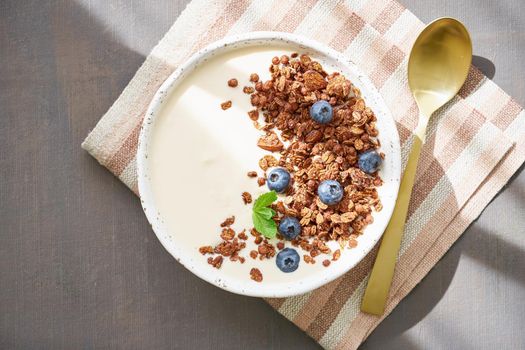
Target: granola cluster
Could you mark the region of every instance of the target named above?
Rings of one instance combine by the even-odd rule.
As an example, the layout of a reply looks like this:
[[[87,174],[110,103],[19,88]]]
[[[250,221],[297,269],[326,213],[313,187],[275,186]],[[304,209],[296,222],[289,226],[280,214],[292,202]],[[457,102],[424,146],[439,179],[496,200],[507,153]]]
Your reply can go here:
[[[246,242],[249,238],[245,229],[237,234],[231,227],[235,221],[235,215],[225,219],[220,225],[221,230],[220,237],[223,240],[215,246],[208,245],[199,247],[199,252],[203,255],[210,255],[207,260],[209,264],[218,269],[221,267],[225,257],[228,257],[230,261],[236,262],[245,263],[246,258],[238,254],[246,247]],[[282,241],[278,242],[276,246],[272,244],[258,232],[252,228],[249,233],[253,238],[253,243],[257,246],[257,250],[250,251],[249,255],[254,260],[272,259],[275,255],[277,250],[281,250],[285,247]],[[258,271],[254,280],[259,282],[262,281],[262,274],[258,269],[254,269]]]
[[[292,242],[310,252],[310,257],[314,257],[319,253],[329,253],[323,242],[331,240],[337,240],[342,247],[356,247],[356,239],[368,224],[373,222],[372,209],[379,211],[383,208],[375,188],[383,183],[377,173],[370,175],[360,170],[357,164],[358,153],[379,148],[378,132],[375,126],[376,116],[361,97],[360,91],[347,79],[337,72],[328,74],[318,62],[305,55],[293,54],[291,58],[287,56],[274,57],[270,66],[271,80],[255,83],[255,91],[251,96],[251,102],[257,109],[248,113],[251,119],[256,115],[262,115],[262,122],[254,120],[255,127],[264,132],[258,142],[258,146],[280,156],[266,155],[258,162],[263,172],[271,167],[278,166],[286,168],[292,175],[294,182],[283,199],[272,206],[280,215],[274,219],[278,222],[282,215],[298,217],[302,228],[301,236]],[[336,180],[344,187],[344,197],[336,206],[328,206],[319,200],[316,190],[320,182],[327,179]],[[333,108],[333,121],[324,125],[311,120],[309,109],[318,100],[327,100]],[[309,258],[304,260],[311,263]]]
[[[251,229],[250,233],[254,238],[254,243],[258,246],[256,250],[250,251],[250,257],[255,260],[255,259],[259,258],[259,260],[269,259],[275,256],[276,250],[274,246],[258,232],[254,229]]]
[[[220,224],[222,230],[220,234],[222,241],[214,247],[210,246],[200,246],[199,251],[202,255],[213,255],[209,257],[208,258],[207,262],[215,268],[220,268],[223,261],[223,257],[228,257],[230,261],[243,263],[245,262],[245,258],[239,255],[239,252],[246,247],[246,243],[244,241],[248,238],[244,230],[237,234],[231,227],[235,221],[235,216],[227,217],[224,222]]]
[[[252,268],[250,271],[250,275],[251,279],[257,282],[262,282],[263,278],[263,276],[261,272],[258,268]]]

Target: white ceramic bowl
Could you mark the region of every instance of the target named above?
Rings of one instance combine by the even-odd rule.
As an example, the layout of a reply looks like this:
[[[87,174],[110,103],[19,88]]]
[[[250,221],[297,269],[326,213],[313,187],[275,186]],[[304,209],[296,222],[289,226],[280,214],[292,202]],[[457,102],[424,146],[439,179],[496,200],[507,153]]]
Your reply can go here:
[[[287,33],[269,32],[254,32],[246,34],[229,37],[211,44],[198,52],[182,65],[164,82],[155,95],[147,111],[141,130],[137,157],[138,185],[144,211],[162,245],[182,264],[199,277],[223,289],[240,294],[263,297],[285,297],[304,293],[324,285],[347,272],[363,259],[381,237],[391,216],[398,193],[401,168],[399,139],[394,121],[382,98],[370,81],[358,68],[341,54],[326,46],[312,40]],[[248,257],[244,267],[228,267],[241,264],[225,261],[221,269],[216,269],[207,264],[206,259],[198,251],[198,246],[213,244],[204,233],[200,242],[188,241],[187,236],[167,224],[157,205],[151,181],[150,155],[153,131],[158,123],[159,118],[166,118],[164,106],[183,81],[194,73],[196,67],[205,66],[211,58],[248,48],[265,48],[274,47],[285,52],[295,52],[307,53],[313,58],[320,61],[328,72],[336,70],[347,76],[362,92],[363,98],[376,114],[381,148],[386,156],[380,173],[385,183],[378,190],[383,206],[383,211],[373,213],[374,223],[368,226],[363,234],[358,240],[358,246],[353,249],[345,249],[340,259],[326,268],[319,262],[314,265],[302,263],[299,273],[279,274],[274,261],[263,261],[261,269],[265,277],[262,283],[251,281],[247,272],[252,265],[258,267],[259,261],[255,262]],[[258,71],[267,71],[268,64],[261,67]],[[215,118],[222,112],[217,106]],[[222,81],[226,93],[228,92],[225,81]],[[170,118],[184,117],[170,115]]]

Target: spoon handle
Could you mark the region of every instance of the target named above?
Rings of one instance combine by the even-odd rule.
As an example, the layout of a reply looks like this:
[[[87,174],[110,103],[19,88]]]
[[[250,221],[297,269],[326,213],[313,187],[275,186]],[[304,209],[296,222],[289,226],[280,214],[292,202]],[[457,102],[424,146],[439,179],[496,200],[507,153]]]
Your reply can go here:
[[[395,207],[389,223],[383,235],[379,250],[362,300],[361,311],[376,315],[381,315],[383,314],[392,281],[406,219],[421,149],[425,136],[428,117],[420,116],[413,143],[403,177],[400,185],[399,192]]]

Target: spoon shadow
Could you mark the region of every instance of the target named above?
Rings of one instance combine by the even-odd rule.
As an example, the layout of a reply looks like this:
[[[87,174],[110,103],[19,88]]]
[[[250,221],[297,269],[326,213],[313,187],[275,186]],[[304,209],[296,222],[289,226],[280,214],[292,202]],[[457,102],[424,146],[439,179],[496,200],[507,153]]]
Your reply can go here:
[[[496,70],[495,66],[492,61],[486,58],[481,56],[473,55],[472,60],[472,64],[478,68],[487,78],[492,79],[495,75]]]

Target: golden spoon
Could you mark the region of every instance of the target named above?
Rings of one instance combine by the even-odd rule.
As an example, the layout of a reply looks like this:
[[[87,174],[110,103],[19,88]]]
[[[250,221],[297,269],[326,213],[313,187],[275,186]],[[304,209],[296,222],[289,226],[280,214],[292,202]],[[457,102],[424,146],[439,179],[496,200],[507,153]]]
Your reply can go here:
[[[402,181],[400,185],[399,193],[392,217],[384,233],[380,247],[362,300],[361,311],[381,316],[384,311],[391,284],[398,255],[417,167],[422,145],[425,139],[427,125],[432,114],[455,96],[465,81],[470,67],[472,56],[472,43],[468,32],[462,23],[452,18],[441,18],[432,22],[425,27],[416,40],[411,51],[408,64],[408,82],[420,111],[419,122],[416,128],[414,140]]]

